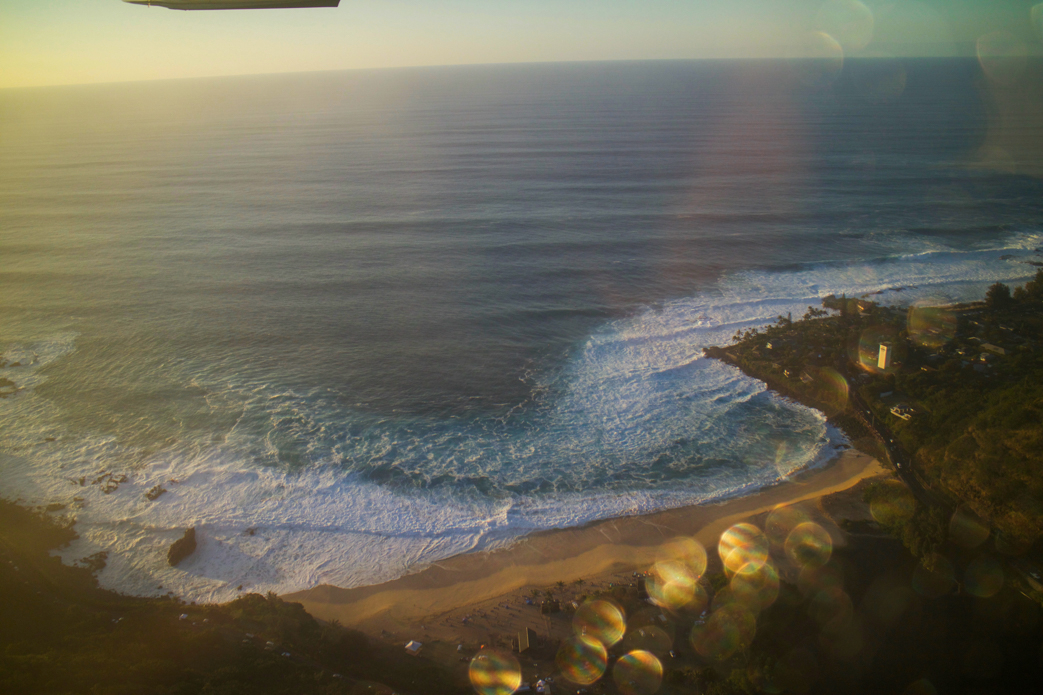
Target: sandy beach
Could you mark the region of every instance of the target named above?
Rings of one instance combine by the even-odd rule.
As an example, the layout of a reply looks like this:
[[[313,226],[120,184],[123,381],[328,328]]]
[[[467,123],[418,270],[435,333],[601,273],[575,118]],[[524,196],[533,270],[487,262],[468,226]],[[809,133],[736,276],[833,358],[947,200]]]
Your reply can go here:
[[[611,519],[576,528],[534,533],[508,548],[490,552],[464,554],[434,564],[418,572],[382,584],[348,589],[325,585],[283,597],[301,603],[312,615],[390,638],[410,638],[463,643],[503,640],[526,622],[540,621],[538,611],[525,611],[528,590],[563,583],[577,592],[607,586],[608,582],[626,580],[635,571],[644,571],[655,561],[662,545],[679,536],[693,537],[707,548],[712,558],[719,535],[734,523],[765,513],[778,506],[812,501],[849,489],[865,479],[887,473],[879,461],[854,449],[845,451],[826,466],[800,474],[767,489],[717,503],[685,507],[642,516]]]

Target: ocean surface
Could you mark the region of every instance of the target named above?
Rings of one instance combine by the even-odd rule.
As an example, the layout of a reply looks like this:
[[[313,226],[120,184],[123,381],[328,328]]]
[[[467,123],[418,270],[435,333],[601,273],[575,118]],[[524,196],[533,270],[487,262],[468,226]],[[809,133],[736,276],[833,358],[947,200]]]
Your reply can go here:
[[[896,304],[980,298],[992,281],[1024,282],[1043,258],[1043,184],[1038,179],[976,165],[998,122],[974,60],[849,61],[834,82],[801,79],[801,66],[783,63],[725,62],[592,63],[383,70],[0,91],[0,365],[19,392],[0,401],[0,495],[74,517],[81,538],[60,554],[68,563],[106,551],[102,584],[129,593],[224,601],[242,591],[292,591],[324,583],[353,586],[385,581],[457,553],[504,546],[525,533],[741,494],[830,459],[845,441],[818,412],[783,400],[736,370],[702,357],[700,349],[841,292]],[[175,569],[166,565],[166,549],[189,525],[198,528],[199,550]]]

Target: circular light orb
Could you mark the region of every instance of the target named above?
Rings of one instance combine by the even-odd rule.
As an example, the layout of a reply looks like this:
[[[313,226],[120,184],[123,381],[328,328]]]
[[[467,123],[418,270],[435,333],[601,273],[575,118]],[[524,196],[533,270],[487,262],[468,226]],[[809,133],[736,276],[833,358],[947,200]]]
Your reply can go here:
[[[964,584],[968,593],[981,598],[990,598],[998,593],[1002,589],[1004,582],[1004,574],[1001,564],[993,558],[983,554],[971,562],[964,571]]]
[[[741,570],[732,577],[730,585],[732,595],[753,612],[758,613],[770,607],[778,598],[780,585],[778,574],[772,564],[767,562],[749,571]]]
[[[745,571],[752,571],[766,562],[768,555],[768,541],[766,536],[754,525],[747,523],[740,523],[731,527],[721,535],[718,547],[718,552],[726,571],[733,574],[745,568]]]
[[[903,341],[899,339],[898,330],[892,326],[878,326],[868,327],[860,334],[858,342],[849,348],[849,357],[853,363],[865,371],[876,374],[888,374],[893,373],[898,369],[898,364],[904,355]],[[884,345],[890,346],[890,360],[883,360],[882,349]]]
[[[662,664],[654,654],[643,650],[634,650],[622,657],[614,664],[612,675],[619,691],[624,695],[651,695],[657,691],[662,684],[663,672]]]
[[[1014,35],[1005,31],[996,31],[984,35],[979,38],[976,44],[977,56],[983,71],[990,80],[1000,85],[1009,86],[1016,84],[1021,78],[1025,70],[1028,52],[1026,45]]]
[[[707,554],[705,549],[697,540],[687,537],[678,537],[663,546],[658,554],[661,560],[683,562],[691,574],[697,580],[705,573],[707,562]]]
[[[697,609],[699,600],[704,606],[706,602],[705,592],[699,585],[696,578],[685,563],[678,561],[665,561],[656,563],[650,571],[645,583],[647,592],[653,603],[667,609],[675,611],[696,601]]]
[[[937,695],[937,690],[929,680],[925,679],[920,679],[910,684],[903,692],[903,695]]]
[[[827,564],[820,567],[805,567],[798,575],[797,584],[798,590],[806,597],[812,596],[823,589],[843,588],[843,571],[834,564]]]
[[[909,309],[907,317],[907,329],[910,339],[924,347],[934,349],[940,348],[951,341],[955,336],[957,323],[955,314],[950,310],[944,307],[930,306],[914,306]]]
[[[844,51],[839,42],[826,32],[812,32],[807,34],[797,50],[799,56],[791,60],[791,66],[797,79],[806,86],[816,89],[828,87],[836,80],[843,68],[844,60]]]
[[[631,626],[624,641],[624,645],[629,651],[640,650],[651,652],[658,655],[666,654],[673,648],[673,640],[663,628],[657,625],[650,624],[635,628]]]
[[[872,41],[874,26],[873,13],[863,4],[855,0],[827,0],[820,9],[816,18],[817,28],[836,39],[846,52],[857,51],[865,48]]]
[[[800,507],[796,505],[777,506],[770,512],[765,522],[764,533],[773,545],[781,547],[785,544],[786,539],[794,528],[810,519],[807,513]]]
[[[825,624],[835,621],[843,621],[849,619],[853,614],[853,604],[847,593],[839,585],[819,590],[813,597],[808,608],[808,614],[820,624]]]
[[[930,598],[936,598],[952,592],[956,585],[955,576],[955,570],[951,562],[946,558],[938,554],[934,554],[924,558],[924,561],[918,564],[913,573],[911,584],[914,590],[921,595]]]
[[[726,659],[737,651],[751,643],[756,633],[756,620],[752,613],[741,605],[734,603],[723,606],[716,611],[702,624],[696,623],[690,634],[690,642],[695,651],[705,658]]]
[[[518,661],[512,655],[497,651],[489,650],[483,650],[471,660],[469,668],[469,679],[476,692],[482,695],[509,695],[520,687],[522,680],[522,672]]]
[[[966,511],[957,509],[950,520],[949,529],[949,540],[964,548],[972,549],[978,547],[987,540],[991,530],[972,514]]]
[[[896,481],[889,481],[882,484],[886,487],[879,492],[870,503],[870,512],[874,519],[883,526],[890,527],[907,520],[911,518],[916,508],[915,499],[910,491],[902,484]]]
[[[879,53],[872,53],[871,60],[860,62],[852,75],[852,82],[861,98],[871,103],[880,104],[893,102],[903,94],[906,88],[908,80],[908,74],[904,64],[900,59],[890,55]]]
[[[787,537],[785,543],[785,551],[788,558],[801,567],[821,567],[829,561],[832,551],[832,537],[819,524],[809,521],[796,526]]]
[[[602,677],[606,671],[608,654],[605,646],[592,637],[584,635],[575,635],[563,642],[556,656],[556,663],[563,676],[574,683],[581,685],[590,685]]]
[[[606,647],[611,647],[622,639],[626,631],[626,621],[623,610],[612,602],[605,600],[593,600],[582,605],[576,612],[573,619],[573,629],[576,634],[590,636],[597,640]]]

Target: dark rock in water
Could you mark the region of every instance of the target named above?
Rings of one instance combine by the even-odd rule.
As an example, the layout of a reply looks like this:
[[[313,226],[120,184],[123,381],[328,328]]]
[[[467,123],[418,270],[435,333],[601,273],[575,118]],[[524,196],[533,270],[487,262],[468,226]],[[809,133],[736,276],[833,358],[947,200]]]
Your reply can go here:
[[[159,485],[156,485],[146,492],[146,498],[150,501],[154,501],[159,497],[166,492],[166,489]]]
[[[196,550],[196,536],[194,527],[186,530],[184,536],[173,543],[168,552],[168,561],[171,566],[176,566]]]

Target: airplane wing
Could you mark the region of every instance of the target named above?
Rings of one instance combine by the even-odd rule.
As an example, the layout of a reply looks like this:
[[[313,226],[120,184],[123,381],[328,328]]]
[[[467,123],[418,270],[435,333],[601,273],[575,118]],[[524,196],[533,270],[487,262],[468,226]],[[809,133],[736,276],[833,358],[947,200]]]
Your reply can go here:
[[[128,3],[182,10],[218,10],[241,9],[267,9],[317,7],[335,7],[339,6],[339,0],[123,0]]]

